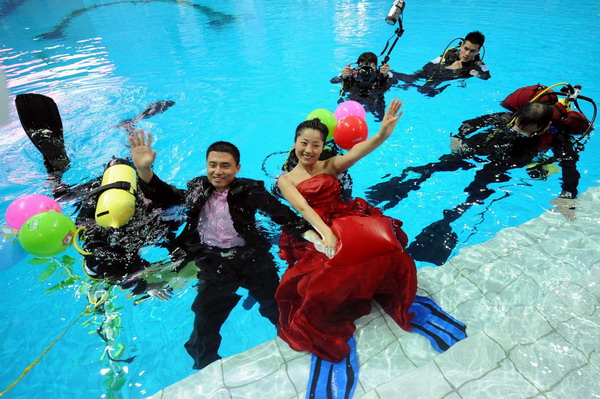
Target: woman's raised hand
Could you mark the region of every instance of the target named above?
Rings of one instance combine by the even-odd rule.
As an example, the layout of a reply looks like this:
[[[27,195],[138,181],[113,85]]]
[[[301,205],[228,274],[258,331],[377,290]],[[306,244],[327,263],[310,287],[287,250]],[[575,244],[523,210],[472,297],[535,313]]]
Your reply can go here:
[[[403,113],[403,111],[400,111],[403,103],[400,99],[393,99],[387,109],[380,128],[380,133],[386,137],[386,138],[390,136],[394,129],[398,121]]]

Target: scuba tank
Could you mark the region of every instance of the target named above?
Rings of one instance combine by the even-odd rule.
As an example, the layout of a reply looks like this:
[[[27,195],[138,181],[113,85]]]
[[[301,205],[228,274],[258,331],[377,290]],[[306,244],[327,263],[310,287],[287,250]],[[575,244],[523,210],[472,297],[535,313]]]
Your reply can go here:
[[[510,123],[513,123],[520,107],[526,103],[536,101],[551,105],[553,112],[552,122],[560,129],[571,135],[581,136],[578,141],[589,139],[589,133],[592,131],[597,112],[597,108],[595,102],[590,98],[580,94],[581,86],[577,85],[573,86],[568,83],[562,82],[548,87],[540,84],[523,87],[518,89],[509,95],[501,102],[501,106],[516,113]],[[579,99],[589,102],[593,108],[593,114],[591,120],[587,118],[581,109],[578,102]],[[559,92],[551,90],[558,86],[563,86]],[[575,105],[577,111],[573,109],[571,103]]]
[[[97,201],[95,212],[95,219],[98,224],[104,227],[111,227],[118,228],[123,226],[129,222],[135,212],[135,194],[137,190],[137,175],[135,170],[127,160],[117,158],[110,161],[106,168],[102,179],[101,186],[90,194],[100,194]]]

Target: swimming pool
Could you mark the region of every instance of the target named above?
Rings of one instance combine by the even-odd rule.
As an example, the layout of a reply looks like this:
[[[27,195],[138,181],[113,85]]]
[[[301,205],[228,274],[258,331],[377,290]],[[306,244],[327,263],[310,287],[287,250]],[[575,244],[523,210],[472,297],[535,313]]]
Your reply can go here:
[[[335,109],[339,89],[328,80],[363,51],[379,53],[394,30],[382,20],[392,1],[287,2],[273,1],[245,1],[228,4],[216,1],[61,1],[0,2],[1,60],[12,94],[35,92],[47,94],[57,102],[65,124],[65,139],[73,165],[64,178],[70,183],[82,182],[100,173],[108,157],[125,155],[124,132],[114,125],[133,116],[154,100],[174,100],[176,105],[163,114],[139,124],[155,133],[159,154],[156,168],[158,175],[179,186],[202,171],[204,149],[213,141],[221,138],[237,143],[242,152],[242,175],[269,181],[277,171],[277,157],[269,158],[266,175],[261,166],[268,154],[290,148],[294,126],[315,108]],[[566,7],[564,2],[422,1],[408,4],[404,14],[404,34],[391,55],[392,70],[410,73],[439,54],[450,40],[477,28],[487,35],[485,60],[492,72],[491,81],[468,80],[464,89],[456,83],[432,100],[412,90],[393,90],[385,97],[401,96],[406,110],[400,127],[388,143],[352,170],[355,195],[362,195],[368,186],[408,166],[432,161],[447,151],[449,133],[454,132],[462,120],[501,110],[497,103],[516,88],[540,82],[548,85],[563,81],[583,85],[583,94],[598,100],[599,84],[592,76],[593,61],[600,48],[599,28],[595,25],[600,9],[592,1]],[[188,283],[168,304],[149,300],[135,307],[120,292],[114,302],[123,325],[117,340],[125,345],[126,358],[135,355],[122,379],[112,378],[108,358],[101,359],[105,344],[90,326],[76,325],[7,397],[34,397],[43,391],[52,397],[143,397],[192,373],[191,362],[182,346],[191,329],[192,283]],[[2,271],[2,364],[11,365],[0,371],[3,390],[84,308],[88,300],[77,292],[78,284],[48,294],[44,291],[63,280],[58,273],[43,281],[37,280],[49,264],[31,265],[24,262]],[[459,248],[487,240],[504,227],[514,226],[541,214],[560,190],[557,175],[545,182],[530,180],[523,171],[515,171],[512,183],[504,184],[485,206],[473,207],[454,227],[459,236]],[[14,197],[34,192],[48,194],[43,166],[37,152],[27,140],[17,120],[15,110],[11,109],[12,123],[1,128],[1,214]],[[402,220],[410,237],[441,216],[442,210],[461,202],[472,173],[440,174],[387,213]],[[237,307],[225,327],[223,355],[237,353],[275,336],[275,329],[253,309],[249,312]],[[581,155],[581,192],[600,178],[594,158],[600,144],[594,135]],[[379,126],[368,116],[371,132]],[[80,263],[80,258],[72,250],[67,253]],[[506,192],[512,195],[497,202]],[[74,271],[82,275],[77,262]]]

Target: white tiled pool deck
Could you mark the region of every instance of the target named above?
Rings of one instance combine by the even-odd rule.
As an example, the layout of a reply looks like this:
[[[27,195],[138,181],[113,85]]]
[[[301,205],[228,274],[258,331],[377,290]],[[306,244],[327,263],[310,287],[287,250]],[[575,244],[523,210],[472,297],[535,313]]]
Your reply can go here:
[[[419,269],[419,294],[431,297],[447,311],[467,324],[469,337],[442,354],[433,350],[426,339],[419,335],[402,330],[376,305],[370,314],[358,320],[356,337],[360,367],[359,381],[354,397],[372,399],[397,398],[430,399],[502,399],[506,398],[559,399],[600,398],[600,187],[593,187],[578,198],[576,221],[567,221],[561,214],[549,212],[518,227],[505,229],[487,242],[462,249],[458,255],[441,267]],[[277,338],[241,354],[224,359],[152,396],[152,399],[220,398],[305,398],[311,355],[294,351]]]

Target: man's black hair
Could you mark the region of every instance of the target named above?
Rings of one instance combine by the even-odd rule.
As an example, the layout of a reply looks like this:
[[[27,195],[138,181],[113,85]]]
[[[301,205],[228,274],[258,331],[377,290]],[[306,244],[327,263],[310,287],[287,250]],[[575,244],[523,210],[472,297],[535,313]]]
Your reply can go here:
[[[321,137],[324,143],[327,139],[328,133],[328,129],[326,125],[321,122],[317,117],[313,119],[304,121],[298,125],[296,129],[294,141],[300,136],[305,129],[313,129],[319,131],[321,135]]]
[[[238,148],[233,144],[229,142],[221,141],[217,141],[209,146],[206,152],[206,158],[207,160],[210,152],[219,152],[228,153],[232,155],[237,165],[241,164],[240,163],[240,153]]]
[[[478,31],[474,31],[469,33],[468,33],[464,39],[466,41],[468,41],[476,45],[483,46],[485,40],[485,36],[480,32]]]
[[[524,127],[534,125],[537,129],[541,129],[547,126],[551,122],[553,114],[552,108],[549,105],[536,101],[527,103],[520,107],[515,116],[515,123],[520,127]]]
[[[377,65],[378,61],[377,57],[374,53],[370,52],[365,52],[360,55],[357,61],[358,64],[373,64]]]

